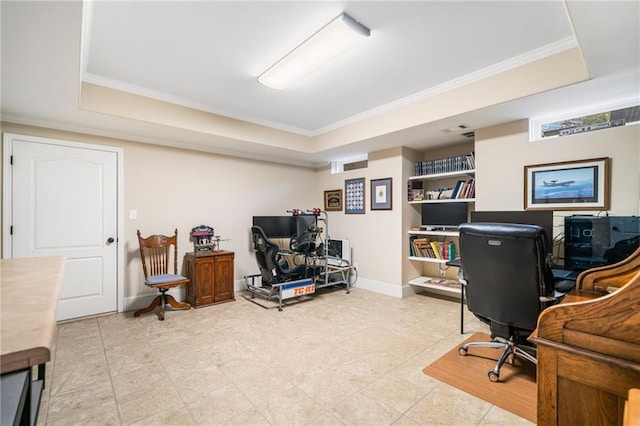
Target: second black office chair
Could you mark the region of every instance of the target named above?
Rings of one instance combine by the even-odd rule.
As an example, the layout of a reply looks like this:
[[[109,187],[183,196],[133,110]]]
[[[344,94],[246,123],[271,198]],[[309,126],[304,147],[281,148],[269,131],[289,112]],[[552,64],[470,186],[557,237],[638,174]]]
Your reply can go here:
[[[542,310],[556,302],[553,276],[546,234],[542,227],[535,225],[529,225],[494,223],[466,223],[459,226],[459,239],[462,269],[466,284],[467,308],[478,318],[490,326],[492,340],[487,342],[476,342],[466,344],[459,349],[460,355],[465,355],[474,347],[492,347],[503,351],[494,369],[488,372],[490,381],[498,381],[501,367],[506,360],[513,361],[515,356],[519,356],[537,365],[535,347],[526,341],[529,336],[536,327],[539,314]]]

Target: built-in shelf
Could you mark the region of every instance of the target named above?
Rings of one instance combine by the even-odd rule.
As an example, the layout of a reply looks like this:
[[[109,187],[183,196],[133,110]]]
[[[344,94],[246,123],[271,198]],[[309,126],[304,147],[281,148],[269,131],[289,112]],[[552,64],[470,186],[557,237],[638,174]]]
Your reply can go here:
[[[475,198],[462,198],[460,199],[436,199],[426,200],[410,201],[407,203],[411,204],[415,204],[442,203],[473,203],[475,202]]]
[[[432,277],[424,276],[420,276],[409,281],[408,283],[413,286],[423,287],[423,288],[435,290],[442,292],[459,295],[462,293],[462,285],[459,281],[443,278]]]
[[[449,172],[445,173],[433,174],[426,175],[412,176],[407,179],[411,180],[432,180],[443,179],[461,176],[467,176],[471,177],[475,176],[475,169],[468,170]]]
[[[441,259],[426,257],[409,256],[409,260],[420,261],[425,262],[436,263],[445,264],[450,261],[447,259]]]
[[[409,229],[408,234],[413,235],[422,235],[441,236],[458,237],[460,232],[456,231],[447,231],[425,230],[410,230]]]

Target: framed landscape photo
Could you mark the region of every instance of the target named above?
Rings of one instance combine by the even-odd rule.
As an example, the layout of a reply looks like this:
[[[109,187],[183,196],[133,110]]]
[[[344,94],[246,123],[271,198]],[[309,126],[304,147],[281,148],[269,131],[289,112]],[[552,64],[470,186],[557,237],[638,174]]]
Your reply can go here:
[[[371,210],[392,210],[392,178],[371,180]]]
[[[539,209],[552,210],[609,210],[609,158],[596,158],[583,160],[525,166],[524,171],[525,193],[525,210]]]
[[[357,178],[355,179],[345,179],[345,202],[344,204],[345,214],[365,214],[365,178]]]
[[[342,189],[336,189],[334,190],[330,190],[324,191],[324,211],[342,211]]]

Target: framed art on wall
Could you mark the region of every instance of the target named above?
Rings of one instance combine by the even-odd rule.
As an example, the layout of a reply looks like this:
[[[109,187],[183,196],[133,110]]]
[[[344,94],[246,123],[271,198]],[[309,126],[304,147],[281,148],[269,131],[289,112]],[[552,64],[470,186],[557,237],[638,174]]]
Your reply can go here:
[[[334,190],[330,190],[324,191],[324,211],[342,211],[342,189],[336,189]]]
[[[525,195],[525,209],[568,210],[609,210],[609,158],[597,158],[584,160],[524,166]]]
[[[355,179],[349,179],[345,180],[345,214],[365,214],[365,178],[357,178]]]
[[[371,210],[392,210],[392,178],[371,180]]]

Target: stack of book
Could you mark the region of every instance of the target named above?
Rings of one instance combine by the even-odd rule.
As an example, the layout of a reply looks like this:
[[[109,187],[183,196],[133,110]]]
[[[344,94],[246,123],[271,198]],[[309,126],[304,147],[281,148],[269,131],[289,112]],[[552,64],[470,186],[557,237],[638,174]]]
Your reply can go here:
[[[414,172],[416,176],[421,176],[426,175],[473,170],[475,169],[475,155],[473,151],[472,153],[458,155],[434,160],[430,160],[414,163]]]
[[[443,260],[455,260],[457,250],[453,241],[433,241],[425,237],[412,236],[410,239],[410,254],[414,257],[422,257]]]

